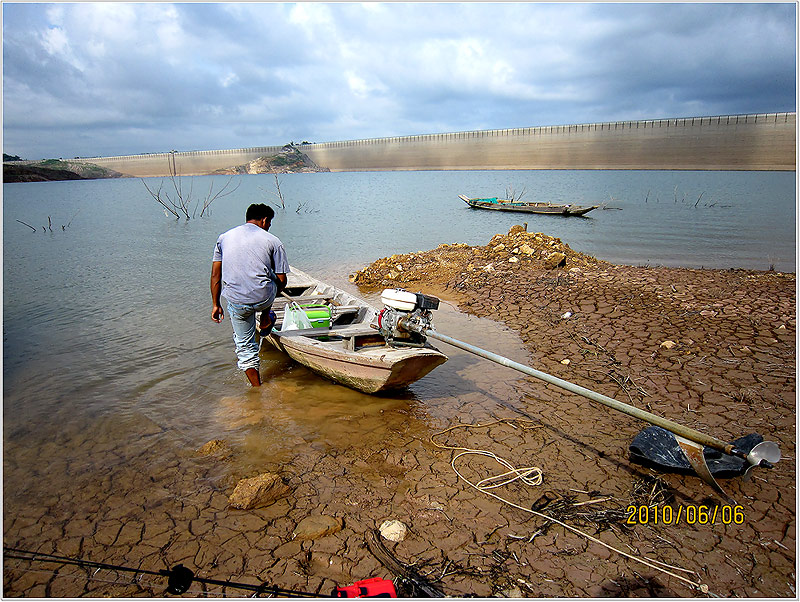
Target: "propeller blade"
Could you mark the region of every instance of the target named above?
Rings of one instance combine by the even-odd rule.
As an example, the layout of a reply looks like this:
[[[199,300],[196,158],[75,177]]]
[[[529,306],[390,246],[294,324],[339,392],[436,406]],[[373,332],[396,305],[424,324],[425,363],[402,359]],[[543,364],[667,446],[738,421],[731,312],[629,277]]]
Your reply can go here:
[[[777,443],[770,441],[763,441],[758,444],[747,454],[746,459],[750,465],[745,472],[743,476],[743,480],[747,481],[751,478],[750,474],[755,467],[760,466],[771,467],[781,459],[781,453]]]
[[[699,477],[709,485],[727,501],[735,503],[714,478],[707,466],[703,452],[703,446],[678,435],[674,436],[685,456]]]

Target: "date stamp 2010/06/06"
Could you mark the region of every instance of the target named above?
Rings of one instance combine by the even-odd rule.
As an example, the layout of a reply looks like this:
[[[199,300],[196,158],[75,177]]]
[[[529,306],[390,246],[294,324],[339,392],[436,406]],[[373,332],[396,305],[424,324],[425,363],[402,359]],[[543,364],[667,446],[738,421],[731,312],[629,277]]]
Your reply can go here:
[[[745,521],[744,508],[739,505],[724,505],[718,506],[696,505],[677,506],[676,508],[666,505],[662,506],[630,505],[626,508],[625,524],[630,525],[655,525],[659,524],[674,525],[684,524],[691,525],[714,525],[721,524],[728,525],[733,524],[740,525]]]

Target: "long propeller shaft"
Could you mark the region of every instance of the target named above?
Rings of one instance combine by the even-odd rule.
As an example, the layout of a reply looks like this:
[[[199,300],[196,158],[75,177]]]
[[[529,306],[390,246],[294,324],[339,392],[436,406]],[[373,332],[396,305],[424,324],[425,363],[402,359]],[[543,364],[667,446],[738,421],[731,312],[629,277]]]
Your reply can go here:
[[[414,330],[427,337],[439,340],[499,364],[516,370],[563,389],[600,403],[613,409],[658,426],[680,436],[705,446],[711,447],[729,455],[746,458],[746,454],[732,445],[707,434],[644,410],[640,409],[607,396],[525,365],[495,353],[488,351],[433,330],[406,322],[403,326]]]

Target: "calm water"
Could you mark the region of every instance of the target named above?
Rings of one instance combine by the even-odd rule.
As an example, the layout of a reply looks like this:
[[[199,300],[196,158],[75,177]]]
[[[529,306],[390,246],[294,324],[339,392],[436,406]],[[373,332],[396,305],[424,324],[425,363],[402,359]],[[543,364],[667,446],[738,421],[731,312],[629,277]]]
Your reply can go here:
[[[212,216],[185,222],[167,218],[138,179],[3,185],[3,265],[4,489],[7,517],[35,502],[43,492],[66,490],[85,464],[100,462],[124,474],[127,450],[136,449],[144,437],[160,437],[160,451],[150,461],[154,471],[170,460],[169,447],[194,449],[212,438],[227,438],[249,451],[238,460],[241,473],[262,460],[300,453],[310,445],[370,445],[388,430],[450,419],[460,395],[491,388],[493,380],[508,379],[476,359],[447,348],[452,360],[402,394],[374,399],[328,383],[291,364],[275,352],[263,352],[266,387],[255,397],[236,368],[229,322],[217,325],[210,321],[209,274],[212,249],[218,233],[242,222],[248,203],[274,201],[273,176],[242,176],[236,193],[214,202]],[[351,289],[347,275],[379,257],[460,242],[479,245],[525,219],[530,229],[559,237],[575,249],[619,263],[701,267],[795,270],[795,174],[742,172],[491,172],[306,173],[281,177],[287,210],[278,212],[271,230],[285,242],[291,264]],[[456,196],[499,196],[508,185],[527,190],[526,199],[608,204],[584,219],[475,212]],[[440,330],[525,360],[525,355],[513,334],[445,307],[436,316]],[[203,195],[212,181],[219,187],[226,179],[203,177],[192,180],[196,196]],[[81,507],[81,491],[74,491],[74,498],[57,504],[59,509]],[[56,458],[69,468],[48,468]],[[53,232],[41,232],[51,217]],[[39,227],[35,233],[17,220]]]
[[[211,251],[218,233],[243,221],[244,208],[252,201],[275,201],[273,176],[242,176],[236,192],[215,202],[211,217],[184,221],[167,218],[137,179],[4,185],[4,372],[6,411],[18,396],[64,397],[114,394],[123,406],[134,402],[130,394],[116,395],[148,386],[148,375],[174,363],[173,372],[190,374],[202,389],[219,377],[229,377],[228,331],[209,322],[208,276]],[[601,171],[487,172],[304,173],[280,177],[287,210],[278,212],[271,230],[285,242],[291,263],[345,286],[348,274],[381,256],[432,248],[444,243],[485,244],[492,236],[525,219],[529,229],[560,237],[575,249],[620,263],[697,267],[795,270],[795,173],[727,172],[614,172]],[[509,184],[530,199],[607,204],[582,219],[483,212],[469,209],[456,195],[483,196],[502,195]],[[196,196],[202,196],[213,180],[218,189],[226,178],[191,178]],[[25,405],[25,413],[39,412],[39,402]],[[50,216],[54,232],[41,232]],[[36,234],[16,219],[40,228]]]

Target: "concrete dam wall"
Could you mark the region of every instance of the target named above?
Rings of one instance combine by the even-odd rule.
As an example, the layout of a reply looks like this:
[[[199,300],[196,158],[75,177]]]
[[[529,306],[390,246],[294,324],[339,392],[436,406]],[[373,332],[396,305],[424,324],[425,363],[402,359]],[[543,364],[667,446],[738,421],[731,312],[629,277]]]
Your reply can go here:
[[[86,158],[76,159],[111,169],[127,175],[139,177],[147,177],[166,176],[170,175],[170,164],[174,155],[174,162],[178,175],[206,175],[218,170],[244,164],[263,156],[277,154],[283,146],[265,146],[242,149],[218,150],[161,153],[107,157]]]
[[[794,170],[796,165],[796,112],[633,121],[477,131],[307,144],[297,146],[318,165],[336,171],[531,169],[643,169],[666,170]],[[243,149],[173,153],[180,175],[200,175],[242,164],[262,156],[278,153],[280,146]],[[133,176],[167,176],[170,153],[158,154],[83,159]]]

